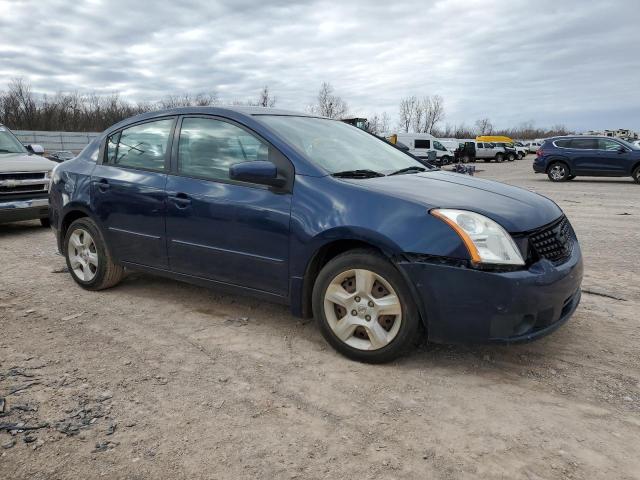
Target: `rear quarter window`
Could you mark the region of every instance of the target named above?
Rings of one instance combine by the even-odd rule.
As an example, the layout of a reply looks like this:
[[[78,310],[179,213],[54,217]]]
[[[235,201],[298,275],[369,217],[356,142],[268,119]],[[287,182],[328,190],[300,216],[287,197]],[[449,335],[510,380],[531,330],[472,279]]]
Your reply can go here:
[[[555,146],[561,148],[570,148],[570,140],[558,140],[554,142],[554,144]]]
[[[430,140],[415,140],[414,143],[414,148],[419,149],[417,148],[424,149],[429,149],[430,147]]]

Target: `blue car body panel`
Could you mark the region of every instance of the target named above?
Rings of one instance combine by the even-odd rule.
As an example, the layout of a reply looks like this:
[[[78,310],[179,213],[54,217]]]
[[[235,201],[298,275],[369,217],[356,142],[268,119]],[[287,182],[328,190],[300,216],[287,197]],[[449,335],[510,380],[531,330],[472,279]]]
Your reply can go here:
[[[310,267],[322,251],[334,244],[347,241],[376,248],[398,267],[413,294],[431,339],[438,341],[506,341],[523,338],[518,329],[521,324],[542,318],[534,336],[543,334],[567,318],[577,306],[582,270],[581,250],[574,248],[571,259],[559,266],[543,260],[516,271],[481,271],[468,267],[469,253],[458,235],[446,223],[428,213],[431,208],[469,209],[490,217],[515,236],[551,223],[563,216],[560,208],[547,198],[509,185],[440,171],[355,180],[332,177],[259,121],[263,110],[235,110],[206,107],[180,109],[142,115],[113,126],[79,156],[56,167],[50,193],[52,223],[61,249],[69,221],[79,215],[89,215],[98,225],[114,258],[123,265],[205,285],[216,285],[289,304],[296,315],[308,314]],[[175,147],[167,157],[165,172],[150,172],[102,164],[104,138],[130,124],[168,116],[177,118],[187,115],[209,115],[237,122],[269,142],[290,162],[294,180],[289,190],[179,176],[175,171]]]

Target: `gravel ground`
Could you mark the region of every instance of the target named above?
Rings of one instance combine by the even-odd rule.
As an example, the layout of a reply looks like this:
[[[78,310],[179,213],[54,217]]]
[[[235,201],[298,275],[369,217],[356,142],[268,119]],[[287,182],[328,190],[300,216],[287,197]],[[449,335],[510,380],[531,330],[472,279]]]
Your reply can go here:
[[[573,320],[549,337],[527,345],[479,347],[425,345],[395,363],[382,366],[361,365],[341,357],[326,345],[314,324],[292,317],[284,307],[135,273],[117,287],[100,293],[85,292],[74,284],[55,250],[54,236],[34,222],[0,226],[0,398],[0,426],[0,470],[6,479],[175,478],[300,478],[404,478],[613,479],[640,478],[640,318],[640,268],[638,262],[640,187],[628,179],[582,179],[554,185],[543,176],[532,174],[531,158],[508,164],[478,164],[478,176],[521,186],[551,197],[566,211],[580,238],[585,258],[584,296]]]

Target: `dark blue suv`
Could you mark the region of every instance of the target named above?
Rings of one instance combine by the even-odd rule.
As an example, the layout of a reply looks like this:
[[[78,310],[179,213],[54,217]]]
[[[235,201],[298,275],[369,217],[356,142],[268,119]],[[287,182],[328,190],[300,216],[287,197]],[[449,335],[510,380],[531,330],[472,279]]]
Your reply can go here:
[[[76,158],[58,165],[52,175],[50,198],[52,225],[73,279],[84,289],[99,290],[116,285],[127,268],[257,296],[265,300],[288,304],[295,315],[315,317],[326,340],[345,355],[365,362],[389,361],[425,335],[437,342],[513,342],[531,340],[553,331],[569,318],[579,304],[582,269],[581,251],[571,225],[558,206],[542,196],[518,188],[432,168],[382,140],[342,122],[297,113],[257,108],[222,109],[205,107],[154,112],[128,119],[107,130]]]
[[[532,167],[536,173],[546,173],[551,181],[558,182],[572,180],[577,176],[595,176],[616,177],[631,176],[636,182],[640,184],[640,148],[621,139],[605,137],[577,136],[568,137],[564,136],[547,139],[538,150]]]

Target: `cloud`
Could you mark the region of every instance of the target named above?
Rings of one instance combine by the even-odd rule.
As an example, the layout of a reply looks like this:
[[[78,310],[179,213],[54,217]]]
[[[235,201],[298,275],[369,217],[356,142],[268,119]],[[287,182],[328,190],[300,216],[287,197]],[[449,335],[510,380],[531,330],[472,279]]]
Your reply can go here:
[[[579,1],[469,0],[411,1],[323,1],[193,0],[177,2],[102,0],[68,2],[64,0],[0,1],[0,90],[15,75],[28,79],[36,91],[46,93],[73,90],[103,93],[118,91],[131,100],[154,100],[171,93],[216,91],[224,100],[252,98],[267,83],[278,98],[278,107],[302,110],[313,101],[321,82],[328,81],[347,100],[354,114],[365,115],[385,111],[395,117],[399,99],[404,96],[438,94],[444,97],[448,123],[472,125],[476,118],[489,117],[496,126],[509,126],[532,120],[538,125],[562,123],[577,129],[630,127],[640,129],[638,85],[640,30],[633,14],[637,7],[635,0],[588,2]]]

